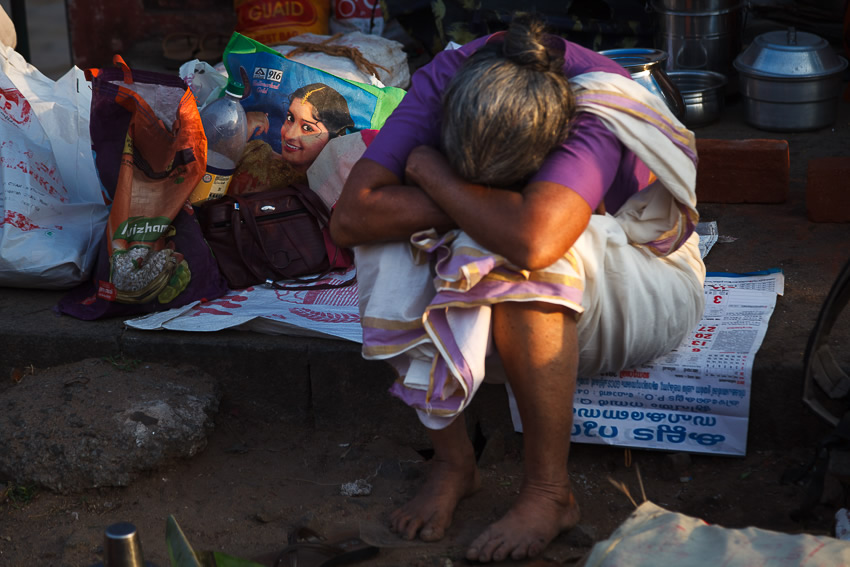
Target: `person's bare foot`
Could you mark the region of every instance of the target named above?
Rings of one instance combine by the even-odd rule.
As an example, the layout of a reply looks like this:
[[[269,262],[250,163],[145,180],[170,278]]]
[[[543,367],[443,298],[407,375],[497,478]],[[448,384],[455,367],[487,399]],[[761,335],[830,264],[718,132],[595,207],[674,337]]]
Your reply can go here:
[[[535,557],[540,554],[559,533],[573,527],[578,523],[580,516],[579,507],[569,486],[561,487],[548,487],[527,483],[522,489],[511,509],[499,520],[491,525],[471,543],[466,553],[467,560],[482,562],[501,561],[510,557],[515,560]]]
[[[473,458],[459,464],[435,458],[430,464],[430,469],[425,483],[413,499],[392,513],[390,517],[392,531],[409,540],[414,539],[418,534],[420,539],[427,542],[437,541],[443,538],[452,521],[454,511],[460,500],[472,494],[480,488],[480,476]]]

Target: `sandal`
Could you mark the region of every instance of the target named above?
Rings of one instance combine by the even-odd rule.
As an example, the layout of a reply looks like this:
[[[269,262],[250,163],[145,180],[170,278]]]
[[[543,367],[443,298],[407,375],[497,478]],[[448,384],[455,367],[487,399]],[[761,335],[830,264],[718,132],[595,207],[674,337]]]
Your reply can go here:
[[[289,538],[289,544],[278,555],[273,567],[329,567],[353,563],[374,557],[380,549],[365,542],[359,536],[359,532],[350,532],[339,535],[331,539],[326,539],[307,527],[300,527]]]

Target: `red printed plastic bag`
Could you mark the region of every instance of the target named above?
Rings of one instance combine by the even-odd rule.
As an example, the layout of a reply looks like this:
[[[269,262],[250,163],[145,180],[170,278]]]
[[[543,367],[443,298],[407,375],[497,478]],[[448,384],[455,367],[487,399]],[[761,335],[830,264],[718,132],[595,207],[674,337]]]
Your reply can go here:
[[[91,93],[81,70],[75,67],[57,81],[47,78],[10,47],[0,44],[0,286],[52,289],[68,289],[90,277],[108,211],[100,194],[88,133]]]
[[[304,33],[327,34],[329,29],[329,0],[234,0],[234,5],[237,15],[236,31],[261,43],[271,46],[279,44],[294,36]]]
[[[365,34],[382,35],[384,28],[384,18],[380,0],[332,0],[332,15],[329,26],[331,33],[346,33],[357,31]]]

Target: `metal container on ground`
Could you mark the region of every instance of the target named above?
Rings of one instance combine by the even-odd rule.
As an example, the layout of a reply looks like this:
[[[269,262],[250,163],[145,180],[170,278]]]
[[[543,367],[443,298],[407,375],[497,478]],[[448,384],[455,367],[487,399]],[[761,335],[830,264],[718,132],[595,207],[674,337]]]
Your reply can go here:
[[[668,75],[681,94],[685,105],[685,112],[682,121],[689,129],[707,125],[717,120],[721,117],[724,106],[727,79],[723,74],[713,71],[698,70],[694,71],[669,71]]]
[[[741,50],[744,21],[745,0],[651,0],[651,7],[657,15],[656,47],[670,54],[665,66],[667,71],[706,70],[718,72],[728,77],[726,93],[737,93],[737,84],[733,62]]]
[[[140,538],[135,526],[128,522],[121,522],[109,525],[104,534],[104,543],[103,547],[104,561],[95,565],[94,567],[156,567],[153,563],[145,561],[143,556]]]
[[[608,57],[620,64],[630,73],[631,77],[665,102],[675,116],[681,120],[685,113],[685,105],[681,95],[664,70],[664,63],[667,58],[667,54],[660,50],[648,48],[623,48],[601,51],[599,53]]]
[[[734,64],[740,75],[740,89],[743,97],[746,121],[757,128],[772,131],[801,131],[814,130],[831,125],[836,120],[842,88],[841,76],[848,65],[847,60],[837,55],[826,40],[814,34],[790,28],[786,31],[772,31],[757,36],[749,47],[735,59]]]

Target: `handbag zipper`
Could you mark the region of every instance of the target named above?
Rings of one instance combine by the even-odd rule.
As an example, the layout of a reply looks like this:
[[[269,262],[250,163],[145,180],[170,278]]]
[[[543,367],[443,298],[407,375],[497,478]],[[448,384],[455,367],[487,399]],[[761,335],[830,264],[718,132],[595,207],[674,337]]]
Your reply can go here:
[[[293,210],[261,216],[255,216],[256,221],[259,223],[272,220],[276,220],[298,214],[304,214],[309,212],[305,207],[300,209]],[[213,228],[222,228],[231,226],[230,220],[226,220],[224,221],[211,223]],[[244,224],[244,220],[240,220],[240,224]],[[238,211],[238,206],[235,207]]]

